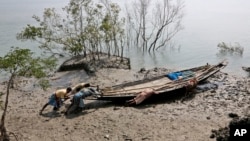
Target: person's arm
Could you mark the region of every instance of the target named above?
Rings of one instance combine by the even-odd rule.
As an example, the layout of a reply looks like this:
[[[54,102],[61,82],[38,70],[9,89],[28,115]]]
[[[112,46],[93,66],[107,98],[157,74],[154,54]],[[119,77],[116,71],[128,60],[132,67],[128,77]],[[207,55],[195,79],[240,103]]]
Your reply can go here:
[[[83,99],[89,96],[93,95],[94,92],[93,92],[87,88],[85,90],[81,90],[82,94],[83,92],[82,97]]]
[[[67,115],[69,111],[73,105],[73,103],[71,103],[67,109],[64,114]]]
[[[70,94],[71,93],[67,94],[64,96],[64,101],[65,101],[70,98],[69,96]]]
[[[98,85],[90,85],[90,87],[98,87]]]
[[[98,87],[98,85],[93,85],[89,83],[87,83],[83,86],[86,87]]]
[[[66,95],[69,95],[67,96],[74,95],[76,93],[75,89],[74,89]]]

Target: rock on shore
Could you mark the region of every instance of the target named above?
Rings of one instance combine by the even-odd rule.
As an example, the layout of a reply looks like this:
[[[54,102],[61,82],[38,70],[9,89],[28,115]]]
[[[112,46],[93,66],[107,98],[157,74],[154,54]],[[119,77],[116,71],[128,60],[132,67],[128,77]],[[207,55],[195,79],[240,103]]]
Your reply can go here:
[[[58,72],[67,71],[77,70],[81,70],[84,69],[87,73],[91,73],[101,68],[114,68],[125,69],[129,69],[131,68],[130,63],[130,59],[125,57],[115,56],[114,55],[110,56],[108,54],[104,53],[100,53],[96,54],[92,53],[93,54],[88,54],[85,56],[83,55],[75,56],[67,60],[59,67]]]

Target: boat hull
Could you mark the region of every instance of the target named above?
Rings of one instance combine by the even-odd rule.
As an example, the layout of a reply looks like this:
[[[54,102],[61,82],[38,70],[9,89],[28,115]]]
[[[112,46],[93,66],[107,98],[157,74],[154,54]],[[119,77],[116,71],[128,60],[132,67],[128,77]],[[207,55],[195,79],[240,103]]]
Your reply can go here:
[[[198,83],[200,83],[216,73],[222,69],[228,64],[225,60],[215,65],[211,65],[207,64],[206,65],[184,70],[178,71],[179,72],[192,71],[196,75],[190,76],[192,77],[183,78],[179,80],[167,80],[167,79],[166,75],[163,75],[155,77],[150,79],[146,79],[132,82],[121,84],[101,89],[101,91],[102,95],[93,99],[100,100],[104,100],[117,102],[126,101],[134,98],[140,94],[140,92],[148,88],[150,88],[154,90],[158,94],[154,94],[149,98],[152,99],[164,99],[168,97],[181,95],[186,94],[193,88],[197,85],[190,87],[190,83],[194,80]]]

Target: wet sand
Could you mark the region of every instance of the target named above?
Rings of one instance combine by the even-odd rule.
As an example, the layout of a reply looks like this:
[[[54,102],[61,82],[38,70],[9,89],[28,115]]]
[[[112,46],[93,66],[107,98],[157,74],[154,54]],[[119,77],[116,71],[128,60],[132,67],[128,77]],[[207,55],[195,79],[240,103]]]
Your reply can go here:
[[[45,108],[43,116],[39,115],[39,111],[46,102],[55,89],[64,87],[69,85],[73,85],[79,82],[88,82],[98,84],[102,87],[140,79],[166,73],[168,69],[156,69],[149,71],[143,71],[140,73],[132,71],[119,69],[101,69],[93,76],[89,76],[83,71],[64,72],[56,75],[50,78],[53,85],[45,92],[38,87],[33,87],[33,85],[28,85],[33,81],[27,82],[29,84],[21,90],[11,90],[7,117],[6,118],[6,124],[7,130],[13,132],[18,136],[19,140],[28,141],[101,141],[109,140],[112,141],[181,141],[214,141],[216,138],[210,138],[211,130],[227,126],[231,118],[227,117],[229,113],[235,113],[241,115],[250,115],[250,79],[233,76],[220,72],[208,79],[209,82],[219,84],[217,88],[210,89],[203,92],[194,91],[191,96],[184,98],[167,99],[160,102],[143,103],[134,107],[126,107],[121,104],[117,104],[101,101],[85,100],[86,108],[82,113],[66,116],[62,113],[71,101],[66,101],[63,107],[57,112],[53,112],[51,106]],[[1,83],[0,88],[1,92],[5,92],[6,86]]]

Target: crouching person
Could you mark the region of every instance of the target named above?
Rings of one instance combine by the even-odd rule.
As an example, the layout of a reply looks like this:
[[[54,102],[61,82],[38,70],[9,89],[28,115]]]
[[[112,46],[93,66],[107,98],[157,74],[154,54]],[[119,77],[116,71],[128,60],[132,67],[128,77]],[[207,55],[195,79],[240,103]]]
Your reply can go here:
[[[41,115],[44,109],[49,105],[53,106],[54,107],[53,109],[54,111],[58,110],[61,106],[63,102],[62,99],[66,100],[67,99],[69,98],[68,95],[72,90],[72,88],[70,87],[66,88],[68,89],[63,89],[57,90],[50,96],[49,100],[42,108],[39,113]]]
[[[100,92],[96,92],[98,91],[93,88],[89,87],[87,88],[85,88],[81,90],[81,88],[79,88],[76,90],[77,92],[73,97],[72,102],[68,108],[67,109],[65,113],[65,115],[69,114],[69,112],[73,111],[75,113],[81,112],[82,111],[84,107],[84,103],[83,99],[89,96],[96,95],[100,94],[98,93]]]

